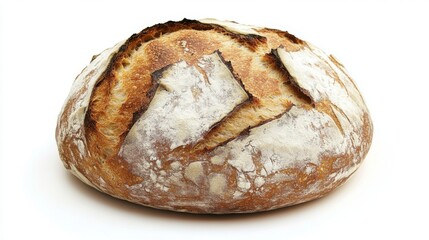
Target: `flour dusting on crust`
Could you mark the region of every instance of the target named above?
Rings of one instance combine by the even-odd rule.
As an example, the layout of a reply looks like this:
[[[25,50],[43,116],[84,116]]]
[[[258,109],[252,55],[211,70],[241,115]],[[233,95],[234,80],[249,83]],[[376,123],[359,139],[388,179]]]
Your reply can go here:
[[[279,172],[288,168],[303,168],[309,164],[319,165],[323,155],[340,155],[345,153],[350,145],[349,139],[343,137],[332,119],[328,116],[314,109],[308,110],[296,107],[293,107],[291,110],[279,118],[258,127],[251,129],[247,136],[232,141],[216,150],[215,155],[228,160],[228,163],[234,167],[239,173],[237,179],[237,184],[240,191],[247,192],[251,186],[249,179],[252,179],[256,188],[260,187],[264,183],[268,181],[272,183],[284,181],[284,178],[277,178],[281,175],[274,176]],[[257,173],[255,165],[261,165],[265,172]],[[256,154],[260,159],[254,160]]]
[[[195,143],[203,137],[216,123],[220,121],[236,107],[249,98],[247,94],[220,57],[218,52],[204,56],[198,61],[197,67],[190,65],[183,61],[179,62],[168,67],[160,73],[159,86],[149,107],[133,126],[129,132],[119,154],[135,166],[141,166],[147,161],[155,161],[159,158],[155,151],[170,151],[179,147]],[[142,172],[137,169],[136,173]]]

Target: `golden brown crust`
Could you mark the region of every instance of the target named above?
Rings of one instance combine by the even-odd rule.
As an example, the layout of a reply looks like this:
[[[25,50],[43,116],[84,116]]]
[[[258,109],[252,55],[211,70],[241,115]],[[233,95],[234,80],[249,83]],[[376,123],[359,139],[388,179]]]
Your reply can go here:
[[[358,134],[362,139],[353,146],[352,153],[332,154],[327,153],[321,157],[319,164],[309,162],[301,166],[289,167],[268,174],[265,181],[272,184],[264,184],[265,189],[261,191],[256,179],[250,179],[256,183],[242,193],[239,198],[235,198],[242,172],[224,159],[220,164],[211,159],[232,140],[236,141],[249,136],[249,129],[256,128],[284,116],[292,107],[317,111],[330,117],[341,133],[345,135],[342,123],[337,114],[341,110],[329,100],[316,101],[308,90],[299,86],[280,60],[275,49],[282,48],[290,52],[296,52],[308,47],[307,43],[286,32],[272,29],[257,29],[257,34],[246,34],[238,33],[220,25],[185,19],[179,22],[169,22],[150,27],[137,34],[132,35],[113,56],[103,74],[92,92],[84,123],[84,133],[88,155],[83,157],[78,157],[81,153],[72,138],[64,139],[59,146],[61,158],[68,168],[69,163],[95,187],[113,196],[152,207],[199,213],[207,212],[214,213],[247,212],[266,210],[291,205],[321,197],[344,182],[349,176],[337,179],[329,176],[340,173],[359,165],[369,149],[372,136],[372,124],[367,112],[362,116],[363,128]],[[238,106],[206,133],[198,142],[158,154],[161,159],[180,159],[181,173],[187,191],[183,192],[184,187],[172,184],[168,185],[168,191],[154,190],[143,196],[134,192],[130,188],[148,180],[148,174],[137,174],[132,170],[135,166],[120,154],[121,148],[129,131],[146,110],[151,103],[158,85],[162,69],[181,61],[197,67],[202,56],[217,52],[251,98]],[[57,127],[57,137],[61,128],[67,121],[71,114],[71,107],[76,101],[71,98],[65,105]],[[256,149],[251,155],[255,166],[255,174],[260,175],[265,167],[261,162],[262,156],[261,150]],[[160,161],[156,167],[160,171],[173,174],[175,166],[169,161]],[[172,192],[180,201],[189,202],[195,201],[195,205],[170,205]],[[347,88],[338,75],[333,77],[347,92]],[[345,74],[343,67],[330,56],[332,62]],[[220,185],[226,191],[221,195],[216,195]],[[168,149],[160,141],[156,146],[160,149]],[[210,205],[200,205],[199,203],[210,201]],[[318,190],[302,192],[312,187]],[[199,175],[195,175],[193,171],[202,173],[203,178]],[[287,176],[282,180],[278,180],[280,176]],[[198,162],[193,166],[189,166],[193,162]],[[84,87],[79,91],[87,91]]]

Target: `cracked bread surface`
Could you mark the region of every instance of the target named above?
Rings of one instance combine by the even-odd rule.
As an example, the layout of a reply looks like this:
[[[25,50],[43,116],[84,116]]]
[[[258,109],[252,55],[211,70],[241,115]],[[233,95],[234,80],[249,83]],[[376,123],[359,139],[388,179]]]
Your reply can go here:
[[[66,168],[86,183],[101,191],[121,199],[156,208],[197,213],[238,213],[264,211],[300,203],[321,197],[345,182],[359,166],[369,150],[372,138],[372,123],[366,106],[360,93],[342,65],[333,56],[327,55],[318,48],[283,31],[209,19],[197,21],[187,19],[177,22],[169,22],[150,27],[96,56],[77,78],[59,116],[56,135],[60,156]]]

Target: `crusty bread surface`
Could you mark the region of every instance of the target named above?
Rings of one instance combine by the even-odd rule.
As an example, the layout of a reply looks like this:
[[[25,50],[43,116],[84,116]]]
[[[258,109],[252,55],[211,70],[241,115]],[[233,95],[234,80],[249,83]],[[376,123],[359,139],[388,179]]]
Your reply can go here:
[[[239,213],[265,211],[304,202],[321,197],[344,183],[359,167],[368,152],[372,138],[372,122],[361,94],[341,63],[332,56],[284,31],[244,25],[211,19],[197,21],[187,19],[177,22],[169,22],[150,27],[94,57],[91,62],[76,79],[58,118],[56,137],[60,156],[66,168],[88,185],[115,197],[154,208],[195,213]]]

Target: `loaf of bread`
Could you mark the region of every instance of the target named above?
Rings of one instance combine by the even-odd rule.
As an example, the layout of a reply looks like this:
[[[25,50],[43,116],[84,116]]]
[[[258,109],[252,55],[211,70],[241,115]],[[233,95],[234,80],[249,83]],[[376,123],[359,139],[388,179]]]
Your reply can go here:
[[[327,55],[316,47],[284,31],[210,19],[197,21],[186,19],[178,22],[169,22],[150,27],[94,57],[90,63],[76,79],[59,116],[56,137],[60,156],[66,168],[88,185],[115,197],[154,208],[195,213],[240,213],[264,211],[292,205],[322,197],[345,182],[360,166],[370,147],[373,129],[371,120],[362,96],[342,65],[331,55]]]

